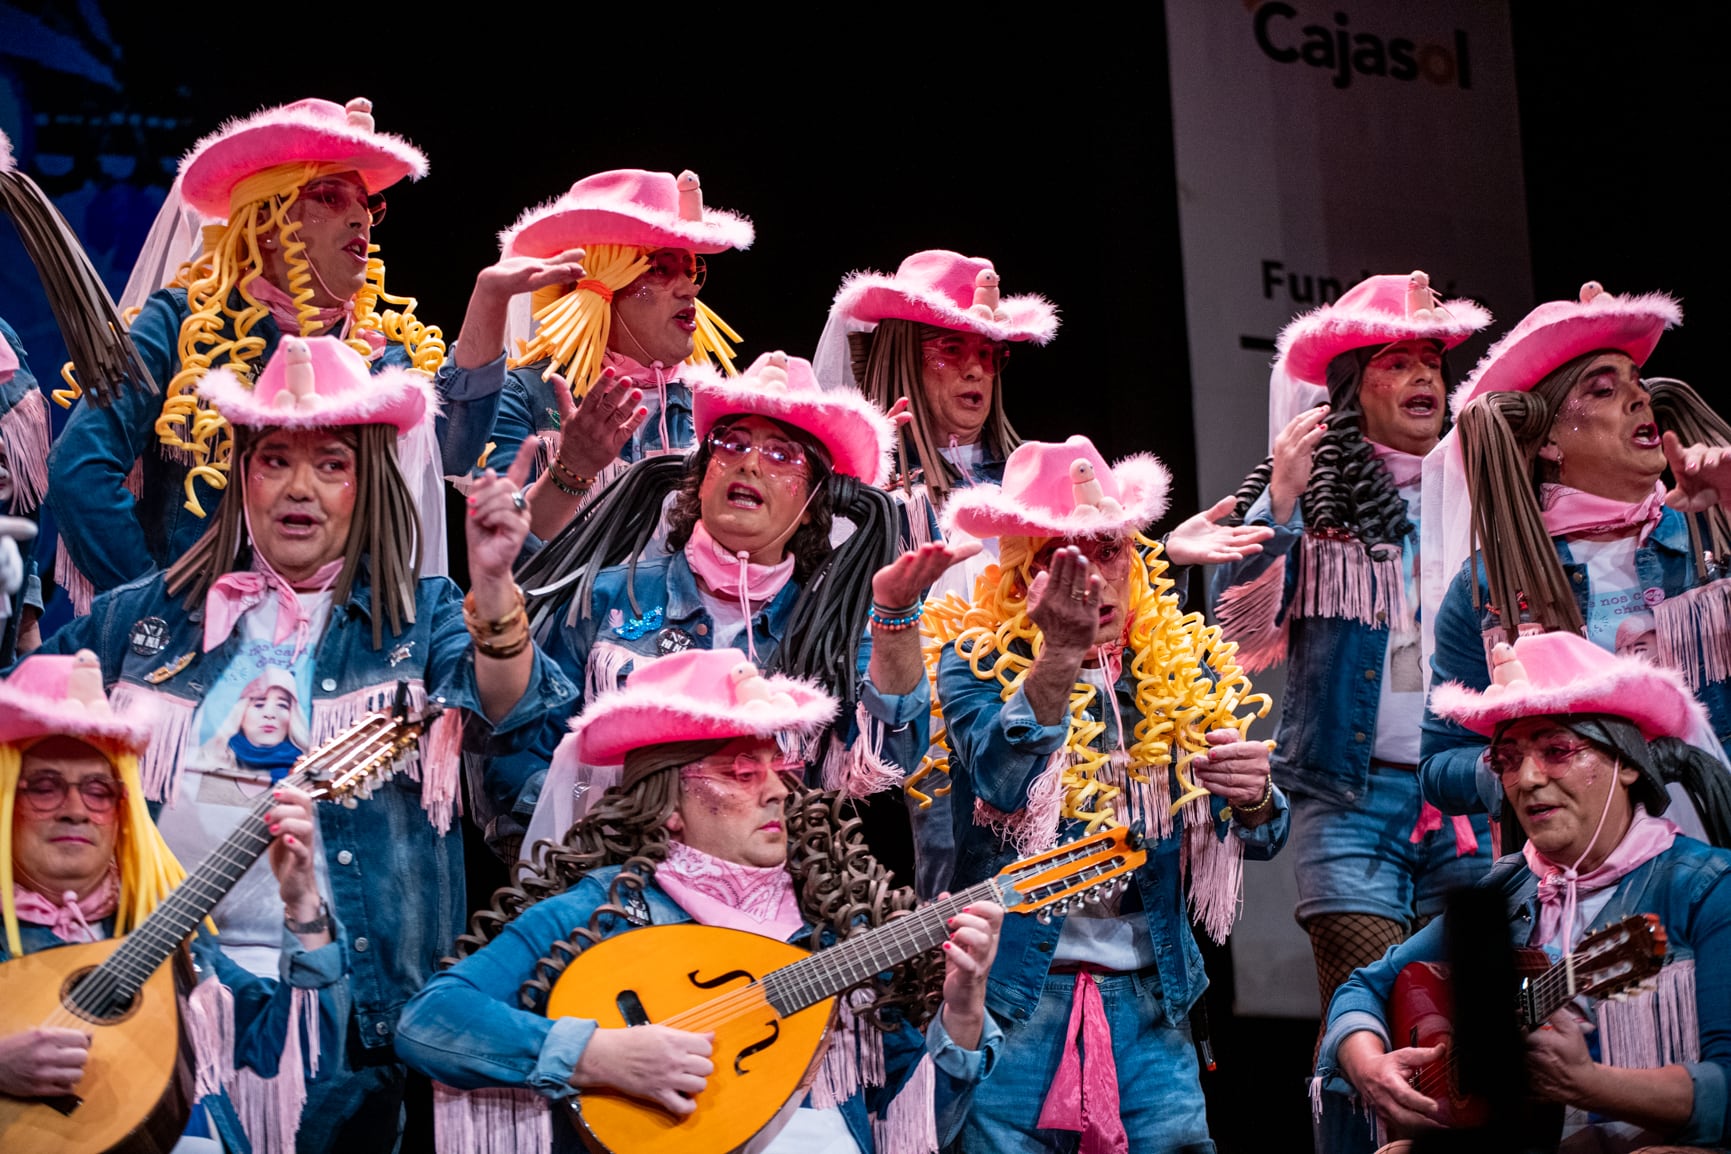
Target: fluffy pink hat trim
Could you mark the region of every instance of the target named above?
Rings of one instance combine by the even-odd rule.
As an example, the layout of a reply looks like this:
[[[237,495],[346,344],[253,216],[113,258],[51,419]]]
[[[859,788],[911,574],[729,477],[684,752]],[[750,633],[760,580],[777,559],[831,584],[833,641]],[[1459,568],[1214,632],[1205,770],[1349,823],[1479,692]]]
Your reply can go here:
[[[1434,712],[1488,738],[1503,722],[1535,716],[1596,713],[1624,717],[1636,724],[1649,740],[1663,735],[1688,740],[1692,732],[1709,732],[1706,710],[1693,695],[1682,675],[1635,656],[1618,656],[1573,633],[1553,632],[1519,637],[1514,644],[1512,656],[1499,646],[1494,684],[1481,693],[1454,682],[1439,685],[1431,691],[1430,706]]]
[[[1354,286],[1333,303],[1302,314],[1287,325],[1277,338],[1277,357],[1291,379],[1314,384],[1324,384],[1328,362],[1340,354],[1357,348],[1415,339],[1434,339],[1451,349],[1491,323],[1491,314],[1476,303],[1466,299],[1440,300],[1430,288],[1428,275],[1419,270],[1407,275],[1374,275]]]
[[[500,233],[501,248],[506,256],[550,257],[577,246],[612,244],[647,248],[676,247],[703,254],[749,248],[755,236],[751,222],[739,213],[703,206],[699,177],[688,170],[679,175],[626,168],[600,173],[581,179],[563,195],[525,212],[514,225]]]
[[[952,493],[941,519],[947,532],[956,528],[979,538],[1014,536],[1073,538],[1100,535],[1123,535],[1141,530],[1159,519],[1166,511],[1171,474],[1159,460],[1148,454],[1137,454],[1109,467],[1090,439],[1076,434],[1063,443],[1025,442],[1013,450],[1005,465],[1002,484],[979,484]]]
[[[11,172],[15,166],[14,154],[11,141],[4,132],[0,130],[0,173]]]
[[[555,770],[561,758],[574,758],[584,764],[599,766],[620,764],[630,750],[649,745],[700,740],[728,740],[744,737],[770,737],[783,732],[807,738],[836,717],[838,702],[813,683],[781,676],[765,676],[740,650],[690,650],[637,665],[621,690],[600,696],[570,723],[571,733],[555,754]]]
[[[1681,303],[1667,294],[1616,295],[1605,292],[1597,281],[1583,285],[1578,300],[1545,302],[1534,309],[1487,351],[1473,371],[1456,391],[1451,402],[1455,416],[1474,398],[1495,391],[1527,391],[1557,368],[1582,355],[1604,349],[1622,351],[1639,366],[1646,363],[1664,331],[1682,323]]]
[[[782,421],[806,431],[827,448],[834,471],[882,486],[889,476],[894,435],[894,423],[873,403],[853,390],[824,390],[819,384],[809,361],[780,352],[765,353],[737,377],[727,378],[707,364],[686,370],[685,379],[692,390],[696,437],[701,441],[720,419],[735,414],[753,414]]]
[[[1030,341],[1043,345],[1055,336],[1059,323],[1056,307],[1046,299],[1033,293],[999,298],[996,271],[990,261],[945,250],[926,250],[905,258],[894,275],[871,271],[852,272],[843,281],[831,308],[855,328],[874,326],[886,319],[902,319],[951,329],[978,333],[995,340]]]
[[[359,173],[369,193],[382,191],[406,177],[418,180],[429,171],[425,155],[402,137],[374,129],[370,101],[355,99],[346,106],[315,98],[262,110],[249,117],[230,120],[215,132],[201,139],[181,161],[181,191],[184,199],[208,219],[227,219],[233,188],[246,177],[277,165],[294,162],[324,162],[344,164]]]
[[[117,745],[127,752],[139,754],[148,746],[152,731],[151,719],[138,709],[116,714],[104,690],[101,666],[92,650],[80,650],[74,655],[35,655],[25,658],[0,685],[0,744],[21,745],[52,736],[65,736],[83,740],[96,739]]]
[[[366,360],[336,337],[306,338],[284,337],[256,383],[250,387],[228,368],[212,369],[199,383],[198,394],[215,406],[226,420],[237,426],[304,429],[390,423],[403,435],[416,427],[435,406],[433,384],[425,373],[389,365],[375,375],[369,373]]]

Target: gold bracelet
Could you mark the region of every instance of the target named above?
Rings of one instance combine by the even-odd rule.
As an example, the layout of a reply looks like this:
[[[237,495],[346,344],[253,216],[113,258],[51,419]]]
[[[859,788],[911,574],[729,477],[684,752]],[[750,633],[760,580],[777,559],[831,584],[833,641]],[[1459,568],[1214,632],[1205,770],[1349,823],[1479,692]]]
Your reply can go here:
[[[472,590],[465,596],[463,604],[465,625],[478,652],[495,659],[508,659],[521,653],[529,645],[530,635],[524,595],[520,587],[513,585],[516,604],[506,615],[495,620],[486,620],[479,617]],[[501,639],[508,631],[515,636]]]
[[[1272,777],[1265,778],[1265,789],[1261,798],[1255,805],[1246,807],[1238,807],[1235,811],[1235,816],[1240,816],[1258,812],[1267,807],[1272,799],[1273,790]]]

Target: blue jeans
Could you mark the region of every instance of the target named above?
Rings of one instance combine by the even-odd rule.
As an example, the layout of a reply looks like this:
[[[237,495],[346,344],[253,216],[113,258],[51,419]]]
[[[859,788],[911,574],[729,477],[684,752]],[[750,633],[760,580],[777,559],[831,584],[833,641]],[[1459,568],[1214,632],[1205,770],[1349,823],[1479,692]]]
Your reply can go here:
[[[1292,798],[1292,837],[1288,852],[1297,855],[1295,869],[1299,898],[1295,916],[1301,924],[1321,914],[1357,913],[1389,918],[1411,928],[1417,920],[1440,915],[1448,891],[1473,884],[1488,871],[1491,861],[1487,818],[1484,814],[1472,815],[1472,824],[1479,841],[1476,853],[1458,857],[1451,820],[1414,843],[1409,839],[1422,805],[1415,772],[1372,764],[1364,798],[1352,809],[1308,795]]]
[[[1187,1022],[1174,1026],[1166,1024],[1157,976],[1151,970],[1138,974],[1096,975],[1111,1034],[1119,1084],[1121,1114],[1131,1154],[1213,1154],[1216,1148],[1209,1135],[1195,1052]],[[1050,974],[1037,1005],[1027,1022],[1004,1021],[1004,1046],[991,1076],[980,1083],[956,1148],[964,1154],[1072,1154],[1080,1145],[1077,1132],[1038,1129],[1036,1124],[1064,1051],[1076,975]]]

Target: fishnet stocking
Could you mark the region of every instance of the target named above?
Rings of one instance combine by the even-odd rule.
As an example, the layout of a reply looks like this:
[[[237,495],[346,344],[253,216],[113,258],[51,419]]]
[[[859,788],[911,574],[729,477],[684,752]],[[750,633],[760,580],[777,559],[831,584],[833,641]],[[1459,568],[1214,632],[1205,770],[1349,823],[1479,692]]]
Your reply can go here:
[[[1308,920],[1305,927],[1311,939],[1316,966],[1323,1027],[1325,1031],[1329,1004],[1337,988],[1358,968],[1379,960],[1389,948],[1405,940],[1407,933],[1404,922],[1374,915],[1358,913],[1320,914]],[[1323,1034],[1319,1029],[1318,1047]]]

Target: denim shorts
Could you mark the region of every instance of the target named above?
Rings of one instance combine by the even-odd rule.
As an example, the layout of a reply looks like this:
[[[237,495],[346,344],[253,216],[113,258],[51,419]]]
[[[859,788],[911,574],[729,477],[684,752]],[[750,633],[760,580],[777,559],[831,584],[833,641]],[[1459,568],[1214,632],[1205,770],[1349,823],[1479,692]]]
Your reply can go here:
[[[1333,913],[1359,913],[1389,918],[1412,928],[1418,920],[1440,915],[1447,892],[1476,882],[1488,869],[1492,859],[1486,814],[1470,816],[1479,845],[1475,853],[1458,857],[1452,818],[1445,817],[1441,828],[1424,834],[1417,843],[1410,840],[1423,804],[1414,771],[1372,763],[1364,797],[1352,808],[1309,796],[1291,797],[1291,837],[1285,852],[1293,857],[1299,900],[1294,914],[1301,925],[1314,916]]]
[[[1204,1096],[1200,1086],[1197,1060],[1187,1021],[1175,1027],[1165,1023],[1158,976],[1152,972],[1096,975],[1103,1007],[1112,1035],[1122,1118],[1132,1154],[1213,1154],[1216,1148],[1208,1134]],[[1076,974],[1049,974],[1033,1012],[1026,1022],[1002,1021],[1005,1042],[990,1077],[980,1083],[956,1147],[963,1154],[1074,1154],[1080,1142],[1076,1131],[1038,1129],[1036,1125],[1065,1048]]]

